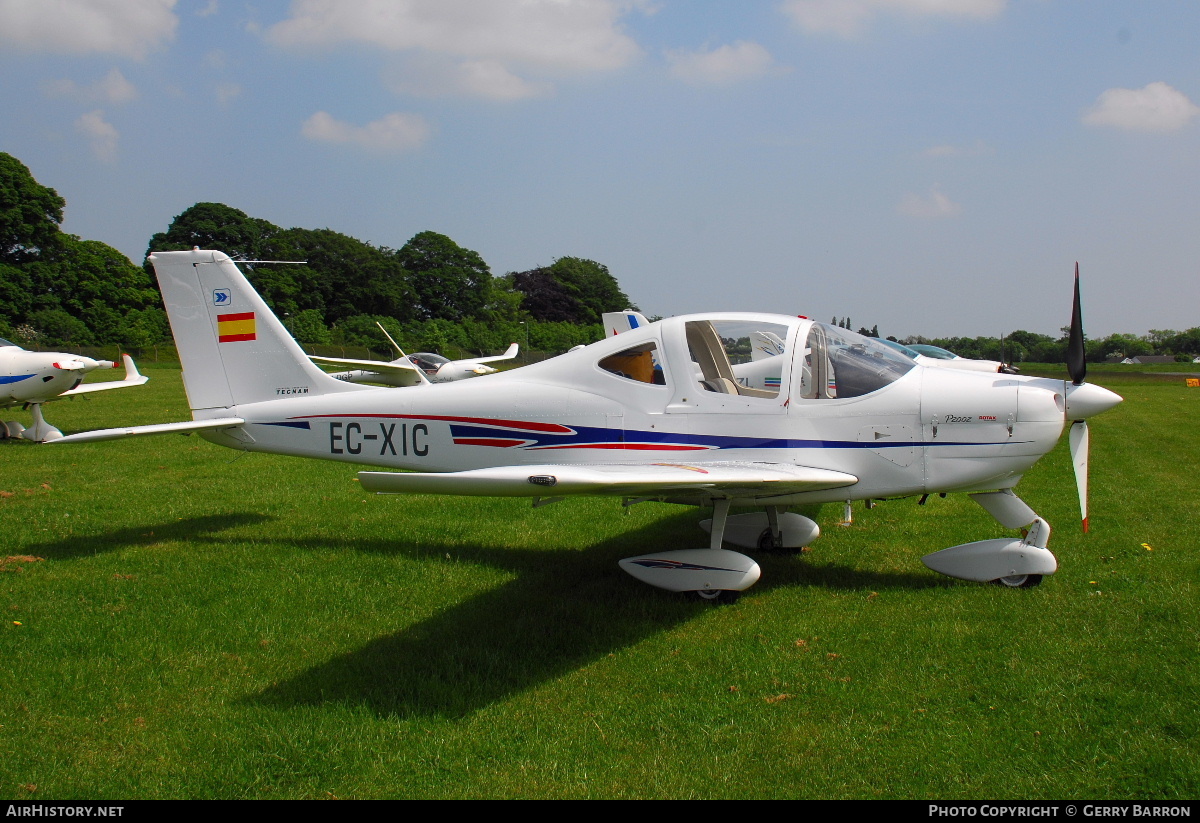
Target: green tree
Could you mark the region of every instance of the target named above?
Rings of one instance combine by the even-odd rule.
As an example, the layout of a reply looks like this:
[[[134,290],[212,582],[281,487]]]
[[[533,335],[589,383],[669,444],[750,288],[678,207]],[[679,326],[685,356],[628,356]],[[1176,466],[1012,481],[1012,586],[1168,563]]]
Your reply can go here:
[[[117,329],[116,338],[106,338],[106,342],[117,342],[124,346],[139,348],[170,342],[172,338],[168,317],[163,309],[156,307],[149,307],[141,310],[133,309],[126,313]]]
[[[38,184],[27,167],[13,156],[0,151],[0,263],[20,264],[40,257],[45,253],[52,254],[57,247],[65,201],[54,189]]]
[[[1151,344],[1145,339],[1129,334],[1114,333],[1099,341],[1100,348],[1097,359],[1102,360],[1106,359],[1110,356],[1117,356],[1125,358],[1151,354],[1154,350]]]
[[[261,259],[260,250],[269,239],[282,230],[265,220],[250,217],[240,210],[218,203],[200,202],[190,207],[173,219],[166,232],[153,234],[147,250],[147,256],[156,251],[188,250],[194,247],[221,251],[235,259]]]
[[[354,315],[341,320],[331,328],[331,344],[363,346],[382,352],[388,346],[386,339],[380,332],[377,323],[381,323],[395,336],[396,322],[394,318],[377,315]],[[402,336],[397,338],[402,346],[408,345]]]
[[[439,318],[456,321],[484,315],[490,303],[492,279],[488,266],[476,252],[461,247],[448,237],[426,230],[414,236],[397,253],[398,261],[409,274],[415,300],[415,316],[419,319]]]
[[[382,315],[406,319],[412,317],[414,298],[407,274],[395,251],[376,247],[330,229],[310,230],[294,228],[280,233],[268,245],[272,259],[295,259],[308,261],[304,266],[273,265],[256,267],[255,277],[289,277],[294,285],[291,298],[297,310],[320,309],[327,324],[335,324],[348,317],[363,314]]]
[[[315,309],[307,309],[299,312],[287,319],[286,323],[294,338],[301,343],[318,344],[329,344],[332,339],[330,331],[326,326],[319,311]]]
[[[146,272],[134,264],[118,250],[99,241],[84,240],[72,235],[63,235],[60,241],[61,247],[53,264],[42,263],[31,266],[35,291],[43,295],[53,295],[56,303],[76,316],[81,316],[86,308],[98,302],[122,312],[161,303],[159,296]]]
[[[510,287],[523,294],[522,308],[535,319],[546,322],[570,322],[589,325],[602,323],[602,315],[606,312],[635,308],[616,280],[605,266],[594,261],[572,257],[558,258],[552,265],[508,275],[506,279]]]
[[[33,307],[33,297],[32,282],[25,266],[0,263],[0,319],[16,321],[24,318]]]
[[[91,331],[84,322],[60,308],[38,310],[29,316],[28,323],[37,333],[38,344],[44,346],[55,345],[86,346],[95,343]]]
[[[555,261],[550,267],[552,274],[567,287],[580,304],[584,314],[575,319],[587,324],[602,324],[602,313],[610,311],[619,311],[634,307],[606,266],[594,261],[573,257],[563,257]]]
[[[565,284],[556,278],[548,267],[540,267],[522,272],[510,273],[503,278],[511,290],[522,295],[521,309],[536,321],[545,322],[573,322],[584,313],[577,297],[572,294]]]

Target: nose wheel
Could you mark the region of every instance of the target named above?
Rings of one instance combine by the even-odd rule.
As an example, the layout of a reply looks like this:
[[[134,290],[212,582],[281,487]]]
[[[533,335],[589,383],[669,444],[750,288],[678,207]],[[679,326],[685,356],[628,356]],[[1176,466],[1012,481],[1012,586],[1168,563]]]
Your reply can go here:
[[[739,598],[742,592],[734,590],[698,590],[694,593],[702,600],[708,602],[724,604],[730,604],[736,602]]]
[[[1039,585],[1042,581],[1044,575],[1036,574],[1022,574],[1002,577],[992,581],[998,585],[1010,588],[1031,588]]]

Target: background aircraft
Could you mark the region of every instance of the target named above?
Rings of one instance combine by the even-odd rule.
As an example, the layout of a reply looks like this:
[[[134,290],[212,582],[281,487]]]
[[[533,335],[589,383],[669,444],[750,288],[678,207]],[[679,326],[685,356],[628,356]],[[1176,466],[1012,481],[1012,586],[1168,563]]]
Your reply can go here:
[[[100,361],[74,354],[54,352],[31,352],[0,338],[0,409],[19,405],[30,407],[34,425],[27,429],[19,421],[9,421],[0,426],[0,437],[20,437],[39,442],[60,438],[61,432],[46,422],[41,412],[41,404],[52,400],[100,391],[142,385],[148,378],[140,374],[129,355],[122,355],[126,372],[124,380],[81,384],[86,373],[103,368],[120,368],[122,364],[109,361]]]
[[[923,344],[914,344],[908,345],[880,338],[880,342],[902,353],[926,367],[949,368],[1007,374],[1017,374],[1019,369],[1003,362],[987,360],[963,358],[939,347]]]
[[[1058,568],[1047,547],[1050,526],[1012,492],[1024,472],[1053,448],[1068,421],[1081,505],[1086,506],[1087,419],[1115,406],[1122,398],[1086,382],[1077,277],[1068,368],[1072,380],[927,369],[871,339],[802,317],[720,312],[671,318],[629,330],[584,348],[479,381],[460,381],[413,392],[382,392],[331,378],[312,363],[226,254],[194,250],[151,254],[181,358],[192,421],[82,433],[55,442],[82,442],[168,432],[198,431],[209,441],[242,451],[261,451],[412,470],[404,472],[360,471],[361,487],[376,492],[529,497],[536,505],[579,494],[617,496],[629,504],[651,500],[713,507],[708,547],[644,554],[621,561],[622,568],[646,583],[715,600],[754,585],[761,571],[752,558],[723,548],[725,541],[747,549],[799,548],[818,536],[818,525],[788,506],[966,491],[1007,529],[1023,529],[1022,536],[994,538],[956,546],[923,557],[929,568],[962,579],[1028,587]],[[757,331],[783,342],[778,388],[755,388],[738,384],[730,358]],[[214,293],[232,293],[233,304],[213,305]],[[731,516],[734,507],[762,509]]]
[[[330,373],[331,377],[351,383],[366,384],[377,384],[394,387],[410,386],[425,383],[444,383],[493,373],[498,370],[485,364],[515,358],[518,352],[518,344],[513,343],[502,355],[459,360],[452,360],[437,354],[424,352],[406,355],[382,325],[376,323],[400,356],[391,362],[320,357],[311,354],[309,358],[320,365],[345,366],[356,366],[353,370]]]

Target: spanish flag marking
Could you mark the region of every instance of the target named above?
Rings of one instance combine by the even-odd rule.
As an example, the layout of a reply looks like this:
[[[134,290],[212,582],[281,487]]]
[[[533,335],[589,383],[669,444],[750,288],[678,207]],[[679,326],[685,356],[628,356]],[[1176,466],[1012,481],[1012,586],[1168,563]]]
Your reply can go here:
[[[217,315],[217,323],[218,339],[220,343],[245,341],[252,341],[256,339],[256,324],[254,312],[242,312],[244,313],[222,314]]]

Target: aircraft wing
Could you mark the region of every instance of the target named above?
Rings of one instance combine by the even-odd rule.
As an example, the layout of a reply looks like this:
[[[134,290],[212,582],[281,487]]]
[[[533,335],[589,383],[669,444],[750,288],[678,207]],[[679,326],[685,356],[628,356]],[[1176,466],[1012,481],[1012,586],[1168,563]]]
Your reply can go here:
[[[397,376],[403,381],[403,385],[415,385],[423,381],[417,366],[405,357],[395,361],[387,362],[379,361],[335,358],[309,355],[310,359],[317,364],[344,368],[355,369]]]
[[[383,373],[394,373],[398,374],[415,372],[418,368],[405,358],[391,362],[324,357],[315,355],[309,355],[310,359],[317,364],[341,367],[347,367]]]
[[[141,385],[147,382],[149,378],[139,373],[131,357],[127,354],[122,357],[125,366],[126,374],[122,380],[116,380],[82,384],[74,389],[64,392],[53,398],[54,400],[92,392],[131,387]]]
[[[859,478],[844,472],[785,464],[758,462],[750,463],[664,463],[633,465],[614,464],[509,466],[444,473],[359,472],[358,477],[364,490],[380,493],[416,493],[482,496],[543,497],[574,495],[741,497],[771,497],[853,485]]]
[[[245,422],[244,418],[232,417],[189,421],[133,427],[124,427],[90,431],[69,435],[45,442],[54,444],[102,441],[134,436],[139,436],[169,433],[186,433],[234,427]]]
[[[476,358],[469,358],[470,362],[477,363],[485,363],[503,360],[512,359],[516,357],[518,353],[518,343],[512,343],[504,353],[500,355]]]

